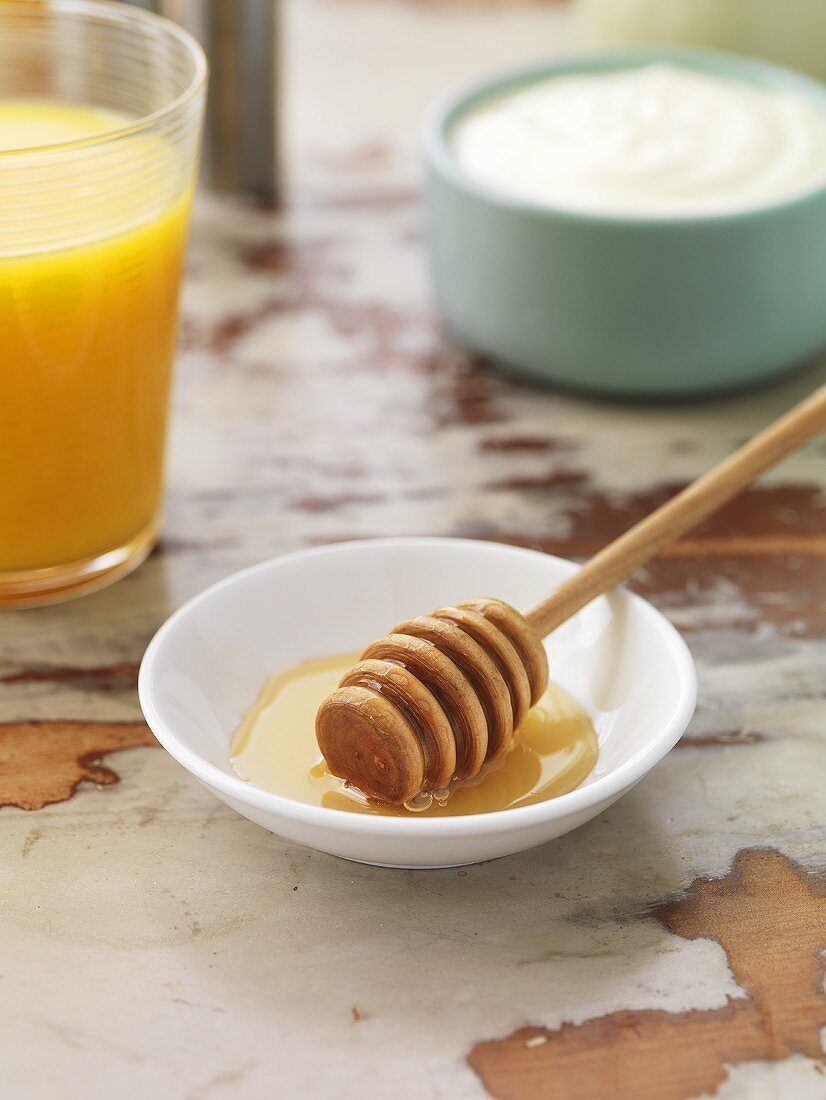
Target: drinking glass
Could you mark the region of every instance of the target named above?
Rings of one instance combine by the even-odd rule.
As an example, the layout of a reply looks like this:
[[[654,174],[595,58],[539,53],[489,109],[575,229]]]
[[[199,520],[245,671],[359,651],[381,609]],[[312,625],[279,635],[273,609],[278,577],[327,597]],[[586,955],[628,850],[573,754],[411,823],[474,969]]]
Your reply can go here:
[[[196,181],[207,67],[200,45],[174,23],[128,5],[87,0],[41,0],[23,3],[0,2],[0,607],[58,600],[106,584],[136,567],[150,551],[159,530],[170,384],[177,336],[179,292],[192,195]]]

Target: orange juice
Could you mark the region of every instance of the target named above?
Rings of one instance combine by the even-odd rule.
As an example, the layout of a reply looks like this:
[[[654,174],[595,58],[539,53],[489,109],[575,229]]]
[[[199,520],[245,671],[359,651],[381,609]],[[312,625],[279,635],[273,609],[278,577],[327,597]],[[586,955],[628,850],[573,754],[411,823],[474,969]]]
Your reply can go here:
[[[130,122],[115,113],[46,100],[0,101],[0,597],[3,579],[94,560],[138,542],[152,543],[160,511],[168,398],[177,327],[177,304],[192,186],[170,147],[144,133],[127,131],[102,154],[103,135]],[[65,142],[80,142],[68,170]],[[32,147],[32,157],[7,152]]]

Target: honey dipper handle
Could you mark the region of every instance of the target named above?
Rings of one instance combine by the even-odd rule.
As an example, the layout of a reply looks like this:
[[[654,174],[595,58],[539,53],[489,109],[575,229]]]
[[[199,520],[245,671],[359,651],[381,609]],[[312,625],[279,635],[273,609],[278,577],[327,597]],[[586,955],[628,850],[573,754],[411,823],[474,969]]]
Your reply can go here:
[[[826,427],[826,385],[822,385],[815,392],[720,463],[600,551],[544,601],[527,613],[526,618],[542,638],[550,633],[598,596],[610,590],[686,532],[695,527],[764,472]]]

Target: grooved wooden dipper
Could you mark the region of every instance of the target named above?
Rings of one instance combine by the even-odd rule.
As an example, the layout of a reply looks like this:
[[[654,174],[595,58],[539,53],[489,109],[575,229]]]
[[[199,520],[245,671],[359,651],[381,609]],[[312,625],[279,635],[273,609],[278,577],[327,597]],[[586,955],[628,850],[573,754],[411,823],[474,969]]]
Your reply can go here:
[[[604,548],[541,603],[523,615],[499,599],[477,598],[399,623],[391,633],[368,646],[359,663],[342,678],[340,686],[321,703],[316,720],[317,742],[332,772],[374,799],[401,806],[423,791],[438,791],[455,779],[473,778],[485,764],[497,761],[511,749],[514,732],[548,685],[548,663],[542,639],[599,595],[605,593],[729,500],[774,464],[826,427],[826,385],[821,388],[707,473]]]

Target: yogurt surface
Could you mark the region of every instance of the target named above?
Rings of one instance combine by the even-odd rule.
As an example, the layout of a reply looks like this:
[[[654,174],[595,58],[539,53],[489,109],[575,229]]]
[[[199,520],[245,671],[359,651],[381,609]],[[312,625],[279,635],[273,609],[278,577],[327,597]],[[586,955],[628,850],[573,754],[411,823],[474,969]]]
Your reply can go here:
[[[583,212],[643,216],[684,216],[741,211],[772,204],[826,182],[826,115],[805,96],[672,64],[658,63],[624,70],[551,76],[477,106],[454,124],[451,139],[456,162],[468,176],[504,194],[548,206]]]

